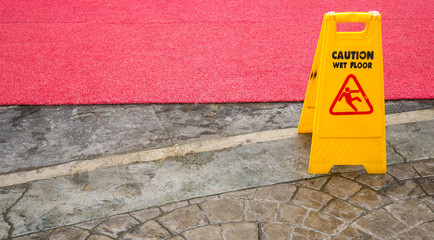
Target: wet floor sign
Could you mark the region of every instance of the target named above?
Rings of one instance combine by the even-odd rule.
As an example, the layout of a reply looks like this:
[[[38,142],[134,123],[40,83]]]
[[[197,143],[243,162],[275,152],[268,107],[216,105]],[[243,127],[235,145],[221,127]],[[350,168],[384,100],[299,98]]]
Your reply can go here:
[[[298,129],[298,133],[313,133],[309,168],[309,172],[313,174],[327,174],[333,165],[363,165],[368,173],[386,173],[386,150],[385,127],[384,92],[382,48],[381,27],[381,18],[378,12],[361,13],[357,12],[341,13],[331,13],[325,14],[316,51],[305,99]],[[336,25],[348,22],[366,23],[365,29],[360,32],[337,32]]]

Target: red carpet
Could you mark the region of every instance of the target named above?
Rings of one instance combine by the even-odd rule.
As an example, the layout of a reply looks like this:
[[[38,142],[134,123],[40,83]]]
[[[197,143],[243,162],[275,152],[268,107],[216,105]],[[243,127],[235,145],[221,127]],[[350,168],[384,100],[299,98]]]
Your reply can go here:
[[[291,101],[303,100],[320,31],[323,14],[329,11],[362,11],[377,10],[382,14],[385,91],[385,99],[417,99],[434,97],[433,78],[434,3],[430,0],[399,0],[366,2],[362,1],[287,1],[279,0],[257,1],[232,0],[186,1],[92,0],[59,1],[43,0],[36,1],[4,0],[0,4],[0,73],[0,104],[79,104],[114,103],[234,102]]]

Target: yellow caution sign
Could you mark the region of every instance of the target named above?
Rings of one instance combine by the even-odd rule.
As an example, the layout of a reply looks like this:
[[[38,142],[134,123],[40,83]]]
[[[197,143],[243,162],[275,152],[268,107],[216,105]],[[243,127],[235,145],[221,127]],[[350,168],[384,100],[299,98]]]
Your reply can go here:
[[[323,21],[305,99],[298,129],[298,133],[313,133],[309,168],[309,172],[313,174],[327,174],[333,165],[363,165],[368,173],[386,173],[386,150],[385,127],[384,92],[381,26],[381,15],[377,12],[361,12],[337,13],[331,12],[324,15]],[[366,23],[366,28],[360,32],[336,32],[337,23],[355,22]]]

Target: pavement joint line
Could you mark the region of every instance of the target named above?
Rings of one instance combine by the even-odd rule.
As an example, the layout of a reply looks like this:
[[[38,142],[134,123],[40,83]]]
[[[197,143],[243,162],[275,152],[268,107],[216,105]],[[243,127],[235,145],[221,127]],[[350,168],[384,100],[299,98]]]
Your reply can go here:
[[[35,169],[4,174],[0,176],[0,187],[16,185],[35,181],[87,172],[91,172],[99,169],[132,164],[149,162],[187,155],[221,150],[235,147],[294,138],[298,136],[297,128],[284,128],[286,129],[271,130],[213,139],[179,145],[124,154],[70,162],[62,164]],[[434,109],[427,109],[386,115],[386,126],[434,120]]]

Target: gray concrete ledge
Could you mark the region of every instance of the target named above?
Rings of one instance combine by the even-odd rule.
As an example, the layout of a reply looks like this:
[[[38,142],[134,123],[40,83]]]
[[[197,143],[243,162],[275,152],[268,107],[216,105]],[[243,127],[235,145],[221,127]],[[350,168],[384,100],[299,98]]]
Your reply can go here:
[[[297,127],[303,103],[252,103],[230,104],[188,104],[142,105],[54,106],[0,106],[0,174],[22,170],[33,169],[75,161],[145,150],[165,147],[211,139],[263,131]],[[434,100],[402,100],[400,101],[386,101],[386,114],[434,108]]]

